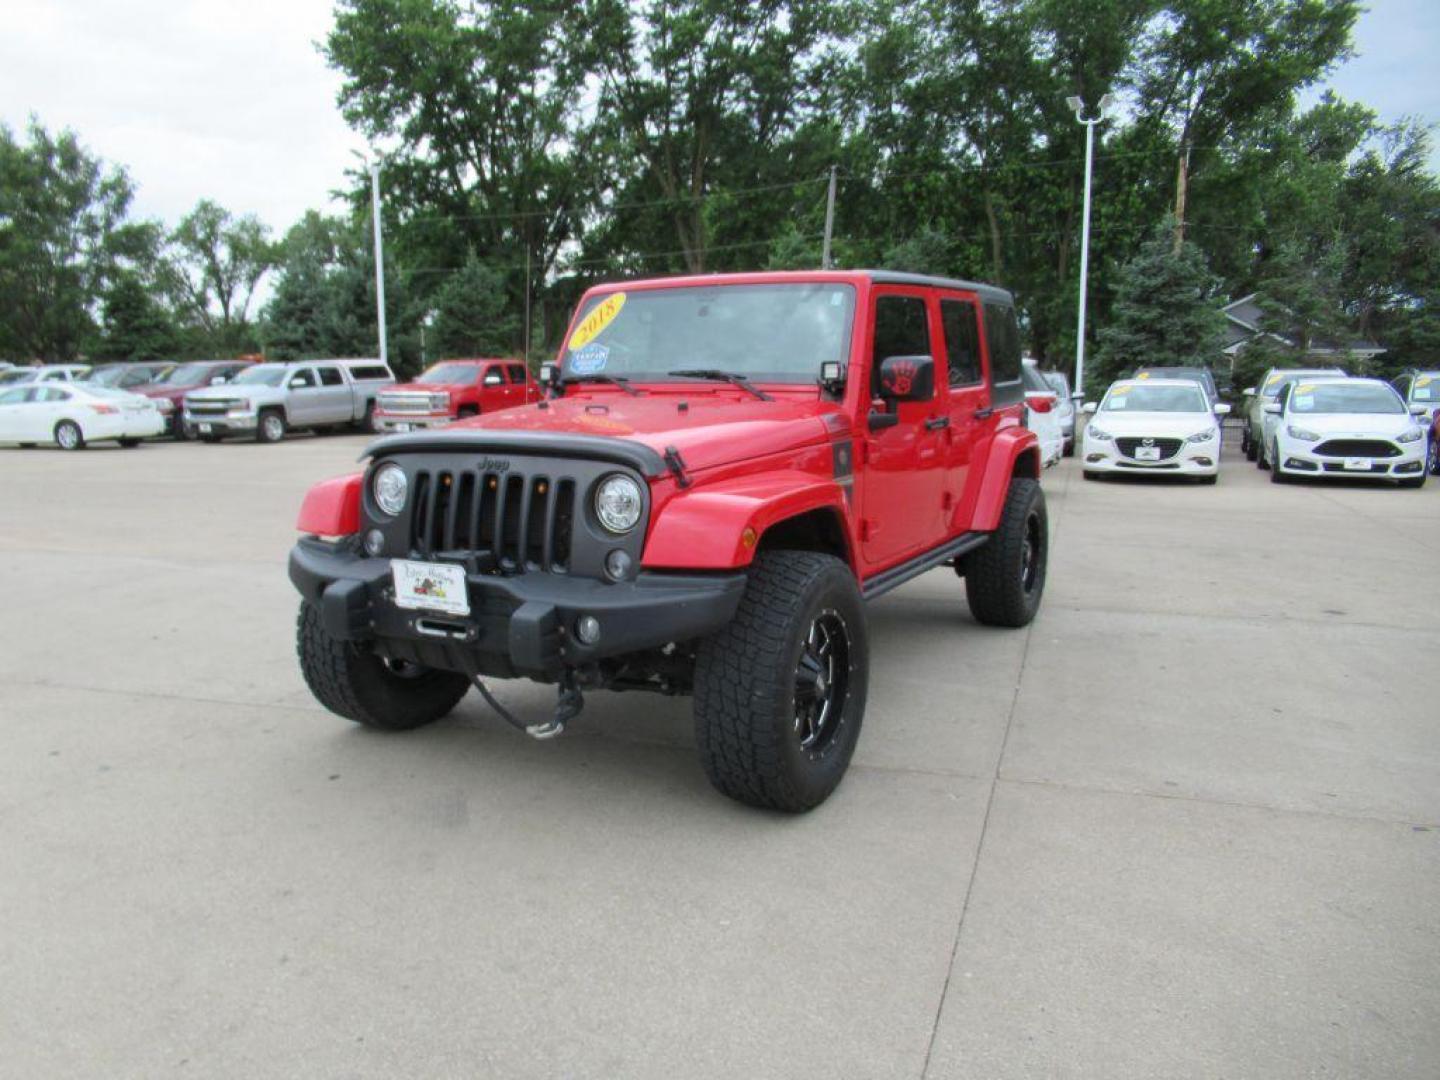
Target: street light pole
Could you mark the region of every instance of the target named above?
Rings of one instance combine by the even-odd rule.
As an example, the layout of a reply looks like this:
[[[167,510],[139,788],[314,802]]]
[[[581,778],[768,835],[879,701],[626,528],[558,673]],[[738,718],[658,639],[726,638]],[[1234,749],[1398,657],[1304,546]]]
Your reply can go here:
[[[365,164],[371,176],[372,212],[375,262],[379,357],[382,364],[388,364],[385,293],[384,288],[383,243],[381,219],[379,178],[380,170],[380,159],[378,155],[373,162],[364,154],[354,150],[350,151]]]
[[[1084,107],[1082,99],[1077,96],[1067,97],[1067,104],[1074,110],[1077,121],[1086,126],[1086,141],[1081,249],[1075,375],[1075,392],[1083,396],[1084,384],[1085,336],[1088,280],[1088,251],[1089,247],[1094,134],[1095,126],[1106,118],[1106,114],[1114,99],[1107,94],[1100,99],[1098,115],[1088,119],[1083,115]]]

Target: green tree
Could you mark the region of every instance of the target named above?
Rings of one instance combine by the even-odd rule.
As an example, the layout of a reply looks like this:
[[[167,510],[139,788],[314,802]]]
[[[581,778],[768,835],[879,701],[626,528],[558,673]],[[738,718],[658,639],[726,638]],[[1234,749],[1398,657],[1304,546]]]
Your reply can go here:
[[[448,277],[433,297],[432,337],[426,348],[437,356],[465,357],[482,356],[520,356],[523,349],[523,321],[510,303],[505,273],[489,266],[472,252],[461,269]]]
[[[1224,321],[1218,295],[1220,280],[1211,274],[1199,249],[1188,241],[1177,254],[1173,249],[1173,222],[1164,220],[1119,272],[1110,319],[1099,335],[1100,348],[1090,377],[1096,389],[1138,366],[1212,366],[1223,344]]]
[[[209,199],[202,199],[180,222],[169,237],[168,281],[179,310],[210,352],[238,351],[253,348],[256,340],[251,329],[250,311],[259,282],[275,264],[278,248],[270,241],[268,228],[253,213],[238,217]]]
[[[174,356],[178,343],[178,333],[170,313],[156,298],[154,288],[135,271],[121,271],[108,285],[103,295],[99,337],[90,351],[96,360],[138,361],[164,359]]]
[[[25,143],[0,124],[0,356],[18,360],[71,361],[77,358],[83,344],[94,336],[97,305],[123,254],[134,244],[141,227],[127,220],[133,185],[122,169],[108,167],[83,147],[74,133],[66,131],[53,135],[32,118]]]

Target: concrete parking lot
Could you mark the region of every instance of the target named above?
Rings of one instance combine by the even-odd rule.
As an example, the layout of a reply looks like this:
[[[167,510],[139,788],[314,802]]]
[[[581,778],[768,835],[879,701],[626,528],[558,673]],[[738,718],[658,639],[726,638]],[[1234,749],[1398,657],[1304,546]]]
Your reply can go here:
[[[1437,1077],[1440,1067],[1440,488],[1273,486],[1230,446],[1218,487],[1082,482],[1072,461],[1046,475],[1054,550],[1045,608],[1028,631],[985,630],[970,621],[958,580],[938,570],[873,605],[871,702],[855,765],[834,798],[811,815],[790,819],[743,809],[711,791],[693,754],[686,701],[599,694],[564,739],[536,744],[492,716],[474,693],[447,722],[399,737],[364,732],[315,706],[292,655],[296,598],[283,570],[295,510],[310,481],[348,470],[365,440],[330,436],[269,445],[150,445],[134,451],[0,451],[0,1074],[9,1077],[1209,1077]],[[551,689],[498,682],[501,700],[520,711],[549,708]]]

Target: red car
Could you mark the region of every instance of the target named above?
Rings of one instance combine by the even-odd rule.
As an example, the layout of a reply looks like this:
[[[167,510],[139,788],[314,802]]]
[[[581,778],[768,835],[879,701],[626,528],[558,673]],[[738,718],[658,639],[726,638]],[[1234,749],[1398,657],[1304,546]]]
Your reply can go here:
[[[444,360],[429,368],[413,382],[389,387],[378,396],[374,419],[377,430],[384,432],[402,432],[440,426],[458,420],[538,401],[542,390],[522,361],[494,358]]]
[[[166,434],[182,440],[192,436],[183,423],[183,399],[187,393],[209,386],[227,382],[253,362],[247,359],[185,362],[173,368],[157,381],[136,387],[131,391],[154,399],[166,422]]]
[[[945,619],[955,619],[953,664],[967,664],[958,577],[976,623],[1024,627],[1039,611],[1048,562],[1048,532],[1038,439],[1026,426],[1019,331],[1011,293],[991,285],[883,270],[689,276],[598,286],[585,293],[555,365],[541,376],[552,396],[533,405],[373,442],[364,472],[319,484],[304,499],[289,574],[301,595],[298,648],[302,673],[319,702],[342,717],[383,730],[418,727],[446,715],[473,686],[504,719],[538,738],[555,737],[582,708],[584,691],[605,689],[691,696],[700,763],[720,792],[752,805],[802,812],[822,802],[839,783],[857,744],[869,691],[889,692],[897,673],[870,687],[866,603],[931,570],[946,570],[954,586],[955,612],[927,621],[926,633],[948,635]],[[526,724],[509,713],[483,684],[489,678],[526,678],[558,685],[556,712]]]

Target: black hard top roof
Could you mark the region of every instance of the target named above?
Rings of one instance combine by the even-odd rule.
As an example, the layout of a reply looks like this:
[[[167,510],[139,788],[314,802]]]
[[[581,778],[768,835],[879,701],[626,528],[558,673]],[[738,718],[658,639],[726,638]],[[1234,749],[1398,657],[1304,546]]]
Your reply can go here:
[[[1008,290],[991,284],[944,277],[887,270],[858,270],[878,284],[893,284],[916,285],[972,291],[987,299],[1013,305],[1013,296]]]

